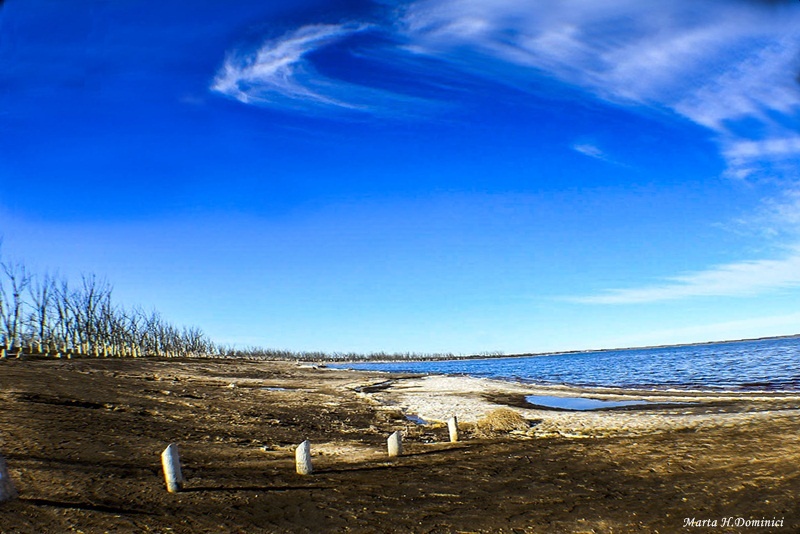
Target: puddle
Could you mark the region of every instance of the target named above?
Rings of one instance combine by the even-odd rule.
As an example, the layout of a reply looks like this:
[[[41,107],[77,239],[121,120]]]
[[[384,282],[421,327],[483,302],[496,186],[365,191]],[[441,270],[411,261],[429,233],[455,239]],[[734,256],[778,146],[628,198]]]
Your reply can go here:
[[[262,387],[261,390],[268,391],[288,391],[288,389],[287,388],[279,387]]]
[[[405,414],[406,419],[418,425],[426,425],[427,423],[425,420],[417,415],[411,414]]]
[[[653,404],[652,402],[644,400],[610,401],[581,397],[569,397],[539,396],[534,395],[530,396],[526,396],[526,401],[531,404],[544,407],[568,410],[583,411],[622,407],[640,405]]]

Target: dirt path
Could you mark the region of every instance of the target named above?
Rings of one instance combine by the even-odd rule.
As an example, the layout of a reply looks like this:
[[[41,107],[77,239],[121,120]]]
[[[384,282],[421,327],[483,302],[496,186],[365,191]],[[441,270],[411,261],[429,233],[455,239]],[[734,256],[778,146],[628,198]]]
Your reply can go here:
[[[357,387],[381,382],[385,376],[307,368],[285,363],[205,360],[181,361],[132,360],[0,361],[0,446],[21,497],[0,507],[0,533],[132,532],[681,532],[687,519],[717,521],[719,532],[795,532],[800,530],[800,408],[793,400],[712,404],[690,417],[737,415],[736,424],[709,424],[659,429],[638,435],[628,432],[542,437],[532,432],[481,440],[469,435],[460,444],[446,444],[447,430],[441,426],[411,424],[397,406],[379,406],[376,397],[392,391],[363,391]],[[187,482],[185,492],[170,495],[164,488],[158,455],[169,442],[179,443]],[[306,438],[311,440],[315,473],[305,478],[294,473],[292,448]],[[404,429],[406,456],[390,461],[384,454],[386,436]],[[723,517],[746,520],[783,520],[783,527],[722,528]]]

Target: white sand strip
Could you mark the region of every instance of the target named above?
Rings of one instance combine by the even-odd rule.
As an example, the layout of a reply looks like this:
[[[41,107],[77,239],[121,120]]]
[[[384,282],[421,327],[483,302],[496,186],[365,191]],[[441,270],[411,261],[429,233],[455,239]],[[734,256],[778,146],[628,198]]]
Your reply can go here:
[[[430,376],[425,377],[398,380],[384,390],[363,394],[382,405],[395,407],[407,414],[416,415],[427,421],[443,422],[455,415],[463,422],[474,422],[492,409],[508,406],[499,401],[494,403],[490,398],[500,396],[514,396],[521,399],[529,395],[580,397],[609,400],[644,400],[660,403],[685,403],[672,406],[644,407],[634,410],[564,411],[511,407],[535,423],[528,435],[540,437],[557,435],[577,437],[618,434],[633,435],[680,429],[696,429],[711,426],[746,426],[768,417],[800,417],[800,395],[780,393],[718,393],[667,391],[626,391],[607,388],[592,388],[582,389],[563,386],[536,386],[485,379],[448,376]],[[698,403],[705,408],[698,411]]]

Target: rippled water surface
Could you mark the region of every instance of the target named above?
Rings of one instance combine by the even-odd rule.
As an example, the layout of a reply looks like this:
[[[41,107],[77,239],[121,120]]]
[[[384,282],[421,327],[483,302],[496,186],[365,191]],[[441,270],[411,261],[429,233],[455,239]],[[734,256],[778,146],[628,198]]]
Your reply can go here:
[[[456,374],[544,384],[568,384],[573,385],[668,389],[780,390],[800,392],[800,337],[764,340],[720,343],[689,346],[590,352],[541,356],[448,361],[374,363],[347,364],[338,366],[347,368],[435,374]]]

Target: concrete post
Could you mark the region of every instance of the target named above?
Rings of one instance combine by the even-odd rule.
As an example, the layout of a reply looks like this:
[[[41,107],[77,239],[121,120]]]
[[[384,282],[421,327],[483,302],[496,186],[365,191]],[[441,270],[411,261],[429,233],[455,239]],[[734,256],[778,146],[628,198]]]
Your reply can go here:
[[[1,455],[0,457],[0,503],[11,500],[17,497],[17,493],[9,475],[5,461]]]
[[[297,447],[295,456],[297,473],[303,475],[308,475],[312,473],[313,469],[311,461],[310,446],[309,440],[305,440]]]
[[[387,441],[388,449],[388,453],[389,457],[395,457],[403,455],[402,446],[402,435],[400,431],[397,431],[390,435]]]
[[[171,444],[161,453],[162,468],[163,468],[167,490],[172,493],[177,493],[182,489],[184,481],[182,474],[179,454],[178,449],[176,444]]]
[[[458,423],[457,418],[454,414],[447,422],[449,433],[450,441],[454,443],[458,442],[459,438],[458,429]]]

